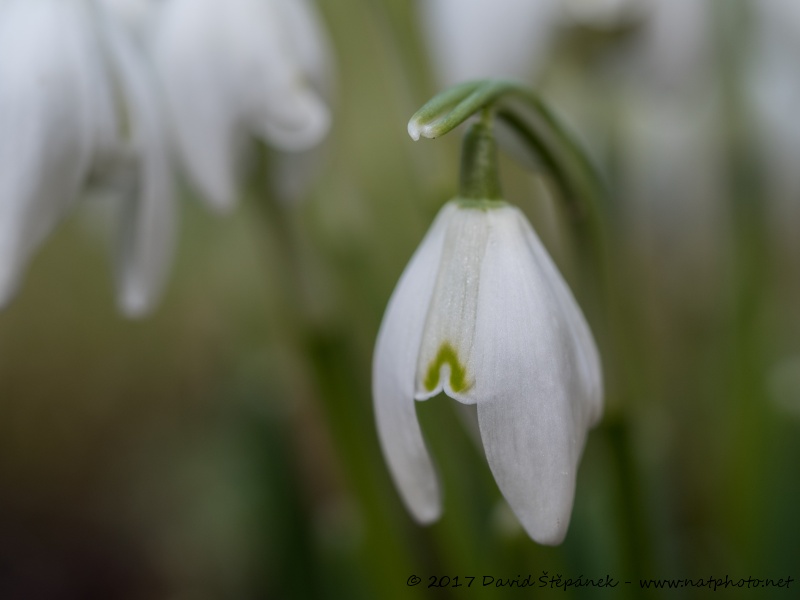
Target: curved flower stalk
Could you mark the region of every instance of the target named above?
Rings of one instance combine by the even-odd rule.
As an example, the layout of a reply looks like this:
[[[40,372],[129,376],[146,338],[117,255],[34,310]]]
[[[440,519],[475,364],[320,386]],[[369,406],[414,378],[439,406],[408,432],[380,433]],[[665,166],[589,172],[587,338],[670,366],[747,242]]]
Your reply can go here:
[[[22,272],[36,249],[72,205],[91,175],[112,171],[124,173],[128,183],[123,191],[117,266],[119,307],[131,317],[149,311],[161,291],[172,252],[172,188],[167,165],[167,143],[154,84],[126,32],[101,4],[82,0],[8,0],[0,5],[0,148],[0,304],[6,304],[18,288]]]
[[[316,87],[326,87],[328,68],[326,38],[311,4],[303,0],[233,0],[223,3],[212,0],[172,0],[164,5],[153,41],[154,58],[165,92],[177,148],[190,180],[212,206],[220,210],[231,209],[236,199],[236,165],[240,164],[241,149],[248,136],[255,135],[272,147],[285,152],[302,152],[317,145],[327,133],[330,123],[329,108]]]
[[[528,79],[538,70],[558,30],[561,10],[561,0],[420,0],[419,8],[423,31],[426,37],[438,80],[446,86],[473,79],[488,77],[508,77]]]
[[[599,355],[587,323],[569,289],[522,212],[502,200],[495,162],[495,149],[487,121],[475,124],[465,140],[460,196],[444,206],[402,276],[390,300],[377,340],[373,365],[373,392],[379,437],[393,478],[409,511],[421,524],[435,521],[441,513],[441,491],[416,418],[414,401],[424,401],[442,392],[461,403],[476,406],[480,433],[488,462],[501,491],[530,537],[543,544],[559,544],[565,537],[572,508],[578,464],[589,428],[598,422],[602,412],[602,373]],[[503,84],[477,83],[474,89],[445,92],[416,114],[409,126],[410,133],[446,134],[467,110],[470,94],[486,93],[473,102],[479,108],[495,104]]]

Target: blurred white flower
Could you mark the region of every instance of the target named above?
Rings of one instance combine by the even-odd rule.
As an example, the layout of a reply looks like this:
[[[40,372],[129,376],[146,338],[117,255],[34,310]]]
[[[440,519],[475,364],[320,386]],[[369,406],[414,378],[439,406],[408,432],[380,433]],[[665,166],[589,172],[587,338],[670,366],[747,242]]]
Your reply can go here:
[[[312,6],[304,0],[229,0],[223,3],[213,0],[171,0],[164,5],[154,37],[154,60],[164,87],[178,151],[192,182],[217,210],[229,209],[236,199],[236,166],[240,163],[241,147],[249,135],[260,137],[272,148],[293,152],[306,150],[318,144],[330,128],[330,111],[319,91],[329,70],[326,38]]]
[[[508,77],[529,80],[542,63],[557,32],[559,17],[561,11],[560,0],[420,0],[419,7],[422,24],[439,82],[446,86],[473,79]]]
[[[114,173],[121,205],[117,268],[117,299],[124,313],[137,316],[151,308],[162,287],[172,254],[173,218],[172,188],[168,165],[167,142],[154,83],[130,37],[103,4],[80,0],[7,0],[0,4],[0,132],[0,262],[0,304],[6,304],[17,290],[22,273],[35,250],[72,205],[90,176]]]
[[[600,28],[610,28],[633,20],[640,17],[642,13],[648,9],[653,0],[564,0],[566,11],[571,19],[580,24]]]
[[[753,51],[747,66],[747,90],[756,121],[756,138],[763,156],[767,183],[773,202],[771,206],[771,223],[780,234],[780,240],[793,240],[797,239],[795,224],[800,216],[800,152],[800,121],[797,116],[800,105],[800,74],[797,69],[796,58],[800,49],[800,4],[795,0],[761,0],[751,3],[753,14]]]
[[[438,482],[417,421],[413,400],[427,400],[442,391],[460,403],[476,405],[480,432],[489,465],[504,496],[530,536],[542,544],[559,544],[566,534],[573,501],[577,469],[588,429],[599,420],[602,410],[602,374],[598,353],[588,326],[574,298],[525,216],[517,209],[505,203],[456,200],[445,205],[402,276],[392,296],[378,336],[373,365],[373,393],[379,435],[393,478],[410,512],[423,524],[438,519],[442,508]]]
[[[535,79],[547,62],[549,54],[566,25],[575,23],[592,27],[609,28],[635,20],[648,11],[655,0],[419,0],[418,7],[422,28],[432,60],[437,81],[446,86],[474,79],[506,77],[525,80]]]
[[[647,261],[655,261],[660,267],[647,273],[664,283],[672,300],[683,294],[694,298],[720,285],[720,263],[726,226],[725,191],[724,122],[719,83],[720,70],[715,52],[713,31],[715,24],[712,3],[707,0],[651,0],[651,6],[625,54],[618,54],[615,87],[618,119],[617,130],[620,204],[629,223],[628,231],[637,253]],[[667,299],[662,290],[653,288],[659,302]],[[696,285],[685,286],[685,281],[695,281]]]
[[[119,210],[116,269],[118,303],[128,316],[141,315],[152,308],[160,295],[172,260],[176,223],[171,165],[173,145],[198,189],[219,209],[231,206],[235,197],[234,167],[239,161],[239,144],[246,135],[255,133],[272,147],[294,153],[292,159],[276,156],[273,176],[284,195],[296,193],[308,178],[309,148],[317,144],[329,129],[330,111],[320,95],[330,88],[327,38],[312,6],[303,0],[231,0],[223,4],[210,0],[6,0],[0,3],[0,180],[0,305],[6,304],[15,293],[29,259],[91,181],[110,194]]]

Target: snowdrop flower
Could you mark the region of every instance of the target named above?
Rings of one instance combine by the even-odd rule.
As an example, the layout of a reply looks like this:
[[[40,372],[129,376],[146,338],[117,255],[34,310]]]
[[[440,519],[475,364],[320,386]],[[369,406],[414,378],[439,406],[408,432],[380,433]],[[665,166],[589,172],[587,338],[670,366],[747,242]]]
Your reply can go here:
[[[602,375],[598,352],[588,326],[572,294],[524,215],[515,207],[491,197],[454,200],[444,206],[402,276],[390,300],[377,340],[373,366],[373,393],[379,435],[393,478],[409,511],[421,523],[430,523],[440,516],[441,500],[437,479],[418,424],[413,402],[431,399],[442,391],[457,402],[476,406],[479,428],[488,463],[504,496],[530,536],[542,544],[559,544],[566,534],[573,501],[577,469],[588,429],[599,420],[602,409]]]
[[[560,0],[421,0],[419,4],[420,17],[439,81],[445,85],[487,77],[529,79],[541,65],[557,32],[561,10]]]
[[[321,87],[329,70],[327,45],[324,33],[311,4],[303,0],[231,0],[221,3],[216,0],[170,0],[164,7],[154,39],[154,59],[164,87],[178,151],[193,185],[219,210],[230,209],[236,198],[235,166],[240,163],[240,149],[247,136],[255,135],[277,150],[300,152],[317,145],[328,131],[330,120],[329,109],[316,88]]]
[[[166,140],[157,97],[150,75],[127,32],[103,3],[86,0],[7,0],[0,4],[0,132],[0,262],[0,304],[6,304],[17,290],[23,271],[34,252],[71,206],[90,177],[114,172],[121,206],[116,265],[118,302],[125,314],[138,315],[150,309],[161,291],[172,252],[173,209]]]

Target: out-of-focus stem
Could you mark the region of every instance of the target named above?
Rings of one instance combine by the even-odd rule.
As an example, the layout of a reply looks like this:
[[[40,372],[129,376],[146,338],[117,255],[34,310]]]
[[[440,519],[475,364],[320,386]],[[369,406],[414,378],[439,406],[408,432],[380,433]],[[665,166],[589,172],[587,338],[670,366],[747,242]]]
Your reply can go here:
[[[363,562],[368,565],[367,579],[372,579],[373,588],[387,594],[387,598],[402,598],[403,588],[382,589],[384,582],[394,576],[396,568],[413,573],[414,558],[391,516],[390,508],[384,501],[380,480],[376,475],[377,462],[363,446],[366,442],[364,432],[373,427],[365,407],[369,406],[369,389],[361,385],[358,366],[353,356],[356,352],[349,340],[335,328],[327,329],[315,325],[306,313],[301,274],[301,261],[296,224],[270,195],[266,185],[254,202],[261,234],[275,241],[281,255],[282,281],[269,283],[279,286],[282,292],[282,322],[287,350],[296,353],[306,364],[314,397],[324,417],[347,482],[366,521],[365,534],[370,538],[364,545]]]

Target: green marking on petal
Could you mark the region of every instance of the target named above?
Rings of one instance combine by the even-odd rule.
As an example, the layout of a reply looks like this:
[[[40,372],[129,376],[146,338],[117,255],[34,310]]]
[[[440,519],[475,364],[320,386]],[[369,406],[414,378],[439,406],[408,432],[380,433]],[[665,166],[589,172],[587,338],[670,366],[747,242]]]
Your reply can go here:
[[[455,392],[460,392],[466,390],[469,386],[466,375],[466,369],[460,362],[457,354],[454,348],[447,341],[441,345],[435,358],[429,365],[423,384],[427,391],[432,391],[437,387],[441,367],[445,364],[449,364],[450,368],[450,387]]]

